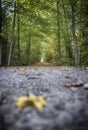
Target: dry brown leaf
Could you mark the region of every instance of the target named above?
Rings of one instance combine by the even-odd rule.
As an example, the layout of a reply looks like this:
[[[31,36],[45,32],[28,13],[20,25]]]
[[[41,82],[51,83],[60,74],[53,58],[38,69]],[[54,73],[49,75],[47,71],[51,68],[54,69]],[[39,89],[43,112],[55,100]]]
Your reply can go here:
[[[65,85],[65,87],[69,87],[68,88],[72,86],[71,83],[67,82]]]
[[[26,75],[28,73],[24,70],[26,69],[20,69],[19,73],[17,74],[22,75]]]
[[[79,87],[85,84],[84,83],[82,80],[78,79],[75,83],[71,84],[75,87]]]

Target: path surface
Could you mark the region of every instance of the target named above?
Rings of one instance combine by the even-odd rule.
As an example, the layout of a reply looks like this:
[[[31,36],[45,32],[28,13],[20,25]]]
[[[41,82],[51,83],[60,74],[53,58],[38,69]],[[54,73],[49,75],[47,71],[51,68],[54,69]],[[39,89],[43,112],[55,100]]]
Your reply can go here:
[[[88,90],[85,90],[83,86],[79,87],[80,88],[74,87],[69,87],[71,88],[64,87],[65,83],[68,82],[73,82],[77,79],[82,79],[85,83],[88,82],[88,70],[68,68],[50,67],[27,67],[23,68],[18,67],[14,68],[15,67],[11,68],[0,68],[0,130],[88,130]],[[43,111],[39,111],[35,108],[29,107],[23,108],[25,109],[17,108],[15,105],[14,100],[18,97],[20,96],[30,94],[28,93],[32,93],[36,95],[45,95],[47,100],[48,104],[44,109]]]

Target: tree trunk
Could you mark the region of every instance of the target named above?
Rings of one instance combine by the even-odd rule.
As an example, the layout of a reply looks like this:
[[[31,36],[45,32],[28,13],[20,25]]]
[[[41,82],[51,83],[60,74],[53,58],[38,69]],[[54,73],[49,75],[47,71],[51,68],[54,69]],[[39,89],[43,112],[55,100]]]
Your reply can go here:
[[[10,46],[9,54],[8,61],[8,67],[11,63],[12,53],[12,49],[14,42],[15,38],[14,34],[15,36],[15,25],[16,13],[16,0],[14,3],[14,12],[13,21],[12,34],[12,40]]]
[[[58,28],[57,26],[58,30],[58,52],[59,56],[58,56],[60,63],[61,61],[61,51],[60,38],[60,16],[59,5],[59,1],[57,0],[56,3],[57,15],[57,24]]]
[[[2,65],[2,45],[1,36],[0,39],[0,65]]]
[[[27,61],[28,66],[30,63],[30,54],[31,42],[31,37],[29,35],[29,40],[26,47],[26,51]]]
[[[75,11],[76,1],[70,0],[71,7],[72,19],[72,30],[73,36],[74,46],[74,50],[75,62],[75,66],[79,66],[79,49],[77,41],[77,38],[75,32]]]
[[[0,66],[2,63],[2,0],[0,0]]]
[[[18,26],[18,31],[17,29],[18,37],[18,61],[19,65],[21,65],[21,61],[20,50],[20,22],[19,11],[18,13],[18,24],[17,22]]]
[[[69,35],[68,24],[67,20],[66,9],[63,1],[62,9],[63,7],[64,15],[64,21],[66,28],[66,32],[64,36],[65,44],[67,55],[67,59],[69,59],[69,65],[71,65],[72,57],[72,47],[70,37]]]

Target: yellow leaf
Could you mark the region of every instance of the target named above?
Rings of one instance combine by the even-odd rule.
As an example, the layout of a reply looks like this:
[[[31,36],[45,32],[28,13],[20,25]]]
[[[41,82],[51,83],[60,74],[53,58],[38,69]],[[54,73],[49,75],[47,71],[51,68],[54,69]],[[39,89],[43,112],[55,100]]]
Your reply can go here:
[[[22,108],[27,106],[26,103],[27,102],[23,102],[17,101],[16,104],[16,106]]]
[[[40,96],[39,95],[38,100],[42,105],[47,105],[47,103],[45,99],[44,100],[44,96]]]
[[[28,106],[28,102],[29,102],[27,97],[26,96],[22,96],[18,98],[17,97],[16,104],[15,102],[16,106],[20,107],[24,107]]]
[[[31,93],[31,94],[28,95],[30,96],[22,96],[18,98],[17,98],[15,103],[17,107],[24,108],[22,107],[32,106],[38,109],[39,110],[43,110],[44,106],[48,104],[47,103],[45,99],[44,100],[44,96],[38,96],[38,97]]]
[[[30,93],[32,94],[29,94],[29,100],[31,101],[35,101],[37,98],[34,94]]]
[[[39,101],[35,101],[34,104],[35,108],[37,108],[39,110],[43,110],[43,106]]]
[[[21,97],[17,98],[17,101],[24,101],[28,100],[28,97],[26,96],[19,96]]]

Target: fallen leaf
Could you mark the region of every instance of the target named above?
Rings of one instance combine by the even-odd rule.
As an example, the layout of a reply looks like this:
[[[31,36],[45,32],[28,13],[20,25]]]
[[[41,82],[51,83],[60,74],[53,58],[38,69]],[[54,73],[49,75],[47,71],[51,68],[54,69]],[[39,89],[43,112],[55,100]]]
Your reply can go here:
[[[68,88],[72,86],[71,83],[70,84],[69,82],[65,84],[65,87],[69,87]]]
[[[24,71],[21,71],[17,74],[21,75],[25,75],[28,74]]]
[[[47,105],[47,103],[44,96],[39,96],[38,99],[39,103],[40,101],[42,105]]]
[[[21,107],[22,108],[28,106],[29,101],[27,97],[26,96],[22,96],[18,98],[17,98],[15,103],[17,107]]]
[[[71,84],[75,87],[79,87],[85,84],[84,83],[82,80],[78,79],[75,83]]]
[[[40,95],[42,96],[37,96],[31,93],[32,94],[30,94],[27,96],[22,96],[18,98],[17,98],[15,103],[17,107],[23,108],[29,106],[31,106],[37,108],[39,110],[43,110],[44,106],[48,104],[47,103],[44,96]]]
[[[26,75],[27,73],[25,69],[20,69],[19,73],[17,74],[22,75]]]
[[[36,102],[35,100],[34,105],[38,110],[43,110],[43,106],[44,107],[41,102],[37,101]]]
[[[37,98],[34,94],[30,93],[28,97],[30,101],[35,101]]]

